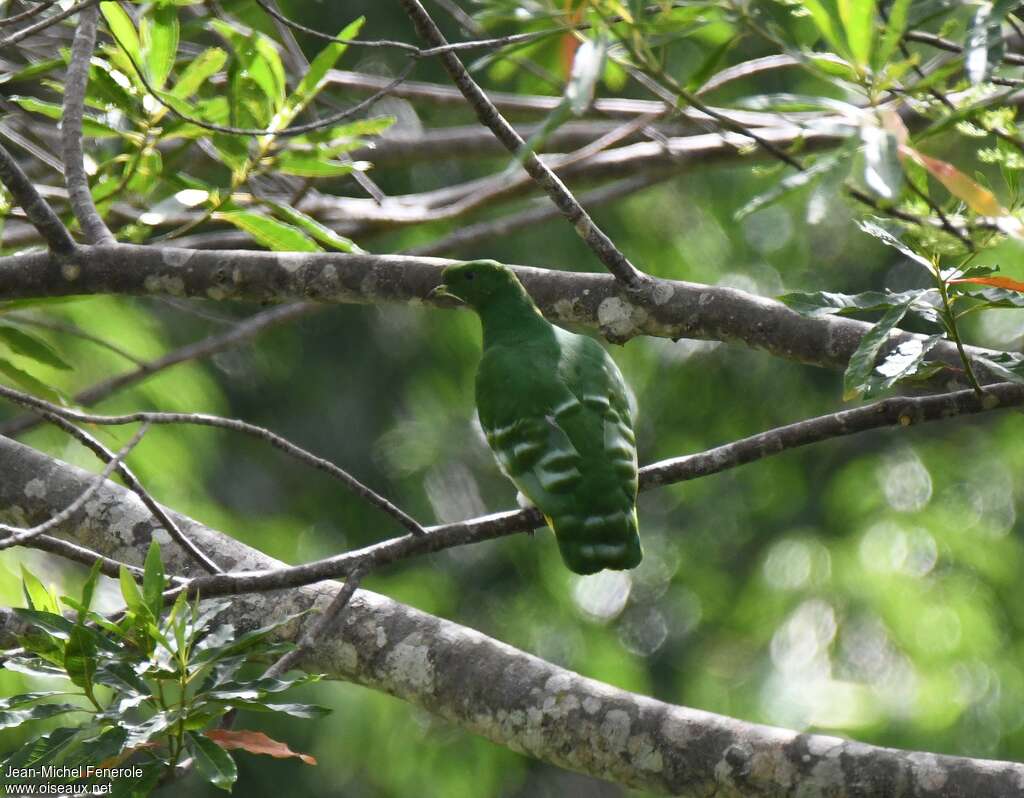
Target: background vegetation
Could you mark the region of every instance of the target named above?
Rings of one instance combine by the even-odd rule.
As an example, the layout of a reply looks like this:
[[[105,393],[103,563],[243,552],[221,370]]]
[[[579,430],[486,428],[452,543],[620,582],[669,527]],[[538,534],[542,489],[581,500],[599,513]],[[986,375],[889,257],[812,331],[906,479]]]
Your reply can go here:
[[[585,675],[662,700],[792,729],[824,731],[878,744],[979,757],[1024,760],[1024,595],[1021,591],[1021,415],[1009,412],[915,428],[878,431],[818,444],[722,474],[645,493],[639,507],[646,559],[636,571],[579,578],[563,568],[548,530],[445,551],[373,573],[363,586],[473,628]],[[473,315],[424,307],[343,305],[322,309],[211,358],[168,370],[99,404],[108,413],[142,408],[211,412],[262,424],[335,461],[426,523],[454,521],[514,506],[515,489],[496,469],[475,419],[471,387],[481,342]],[[851,219],[864,212],[829,178],[737,220],[737,211],[780,179],[780,166],[751,152],[723,163],[695,163],[657,185],[592,213],[639,268],[660,277],[731,286],[768,297],[795,291],[903,290],[929,285],[919,268],[857,228]],[[521,757],[389,698],[353,685],[320,683],[301,688],[302,697],[335,709],[318,722],[262,716],[247,722],[319,758],[319,767],[239,755],[239,791],[246,795],[481,796],[620,795],[622,790]],[[154,428],[128,461],[158,500],[289,563],[371,544],[399,531],[393,521],[257,443],[206,428]],[[693,452],[838,407],[842,376],[736,345],[639,337],[611,351],[637,396],[640,463]],[[15,309],[22,316],[70,322],[146,360],[260,310],[239,304],[94,297]],[[450,256],[596,272],[600,265],[563,220],[555,219],[452,252]],[[332,33],[360,14],[368,16],[361,38],[415,41],[399,5],[359,2],[291,3],[281,6],[296,21]],[[42,331],[73,369],[53,369],[10,358],[67,395],[129,365],[120,355],[73,336]],[[387,195],[415,193],[492,173],[510,162],[505,156],[416,162],[371,173]],[[20,603],[19,564],[69,590],[84,576],[79,568],[41,554],[12,549],[0,555],[0,604]],[[683,82],[741,30],[722,16],[669,46],[664,61]],[[389,135],[473,121],[466,108],[435,107],[390,97],[369,112],[397,117]],[[975,313],[962,332],[971,343],[1016,351],[1024,328],[1019,309]],[[363,234],[356,243],[376,252],[402,252],[468,223],[461,220]],[[815,75],[792,69],[748,78],[742,93],[827,94]],[[475,73],[490,88],[534,95],[554,92],[531,73],[501,59]],[[392,77],[406,64],[401,51],[351,48],[340,67]],[[40,427],[21,438],[69,462],[95,469],[93,455],[52,428]],[[559,35],[519,51],[562,80],[567,77],[566,38]],[[929,153],[974,164],[978,142],[950,135],[933,139]],[[1023,280],[1019,243],[1009,239],[978,257]],[[728,49],[721,66],[774,52],[762,39],[743,34]],[[784,5],[765,4],[762,13],[812,42],[815,28]],[[493,32],[514,32],[513,4],[472,7]],[[225,2],[223,13],[273,33],[270,20],[253,3]],[[597,94],[646,97],[643,88],[610,69]],[[948,15],[948,36],[963,40],[972,18],[970,9]],[[222,166],[184,161],[194,177],[223,182]],[[0,695],[25,690],[24,677],[0,671]],[[415,79],[447,82],[429,58],[416,66]],[[0,753],[18,748],[25,732],[0,732]],[[300,32],[296,38],[311,58],[323,44]],[[176,788],[197,795],[217,792],[193,780]],[[45,95],[45,84],[20,83],[16,93]],[[117,588],[102,582],[98,594],[114,608]],[[564,9],[523,5],[537,19]],[[348,178],[338,178],[337,193],[360,195]],[[197,15],[188,23],[193,40],[205,21]],[[353,102],[343,90],[329,89],[338,103]],[[116,430],[104,439],[122,443],[130,433]],[[998,166],[977,166],[981,175],[999,176]],[[0,406],[0,422],[17,414]]]

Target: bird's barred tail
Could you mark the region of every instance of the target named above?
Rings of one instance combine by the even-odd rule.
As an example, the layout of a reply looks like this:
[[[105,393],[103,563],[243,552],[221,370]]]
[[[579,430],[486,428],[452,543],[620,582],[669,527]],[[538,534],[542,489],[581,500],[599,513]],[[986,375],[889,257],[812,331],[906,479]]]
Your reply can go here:
[[[579,518],[575,516],[565,516],[547,519],[556,536],[563,561],[568,568],[578,574],[592,574],[604,569],[624,570],[636,567],[642,559],[642,550],[638,533],[638,522],[636,512],[634,508],[629,511]]]

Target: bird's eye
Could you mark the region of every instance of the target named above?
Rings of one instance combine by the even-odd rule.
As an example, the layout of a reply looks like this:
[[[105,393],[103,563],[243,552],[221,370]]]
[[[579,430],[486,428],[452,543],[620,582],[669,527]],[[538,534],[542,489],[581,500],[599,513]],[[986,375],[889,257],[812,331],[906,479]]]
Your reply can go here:
[[[474,272],[468,272],[464,275],[466,280],[468,280],[472,281],[475,277],[475,276]]]

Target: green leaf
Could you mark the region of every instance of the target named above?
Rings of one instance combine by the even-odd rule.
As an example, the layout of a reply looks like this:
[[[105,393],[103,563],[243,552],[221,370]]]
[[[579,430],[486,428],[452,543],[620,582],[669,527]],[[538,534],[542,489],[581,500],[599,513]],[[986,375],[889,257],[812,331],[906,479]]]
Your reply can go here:
[[[866,388],[869,377],[873,371],[879,350],[888,339],[891,331],[896,327],[906,314],[912,300],[891,307],[884,315],[862,338],[857,349],[851,357],[844,375],[844,383],[843,400],[846,401],[860,397]]]
[[[911,0],[894,0],[888,12],[888,20],[883,30],[875,56],[875,66],[880,69],[886,64],[897,49],[908,26],[908,16]]]
[[[84,625],[86,619],[86,615],[91,606],[93,597],[100,572],[101,562],[97,560],[93,565],[87,578],[83,585],[81,597],[81,607],[78,612],[78,625]]]
[[[903,179],[903,171],[898,154],[899,145],[896,136],[882,128],[871,125],[865,125],[860,128],[860,137],[864,144],[865,167],[863,176],[865,183],[872,193],[887,200],[895,200],[901,194]]]
[[[30,64],[19,70],[12,72],[7,72],[0,76],[0,84],[28,81],[59,67],[64,67],[65,63],[64,59],[60,58],[39,61],[38,63]]]
[[[41,114],[56,120],[62,119],[63,109],[61,105],[44,101],[31,97],[13,95],[9,98],[28,111]],[[115,129],[87,115],[83,119],[82,130],[85,135],[98,138],[129,137],[129,134]]]
[[[576,50],[569,78],[564,95],[574,116],[581,116],[590,108],[597,83],[603,73],[603,69],[608,50],[609,42],[602,34],[593,39],[588,39]]]
[[[735,219],[739,221],[760,209],[776,202],[798,190],[812,184],[821,178],[839,169],[851,155],[852,149],[846,147],[831,155],[820,158],[813,164],[804,170],[793,174],[776,183],[767,191],[754,197],[735,213]]]
[[[334,66],[339,58],[347,49],[348,45],[337,41],[328,44],[320,51],[310,64],[309,68],[298,85],[285,102],[282,111],[275,119],[272,126],[276,130],[286,128],[291,122],[313,99],[321,89],[327,74]],[[350,40],[357,37],[365,21],[365,17],[359,17],[344,27],[338,34],[336,38],[343,40]]]
[[[287,205],[270,200],[264,200],[265,204],[271,207],[277,215],[285,221],[302,229],[318,241],[334,249],[344,252],[360,254],[365,251],[349,239],[335,232],[306,214]]]
[[[858,225],[862,231],[871,235],[887,245],[896,249],[909,259],[920,264],[931,274],[935,275],[935,267],[932,262],[912,250],[903,242],[893,234],[878,224],[870,221],[859,221]]]
[[[1017,353],[1003,352],[988,356],[975,356],[971,359],[981,363],[997,374],[1010,381],[1024,384],[1024,357]]]
[[[0,710],[8,710],[13,709],[30,704],[43,699],[59,695],[67,695],[67,693],[60,691],[40,691],[15,695],[7,698],[0,699]]]
[[[193,732],[186,732],[186,743],[189,751],[194,759],[197,770],[202,777],[215,786],[230,792],[233,785],[237,778],[237,768],[231,755],[211,740]]]
[[[177,10],[173,5],[167,4],[154,7],[143,17],[140,25],[141,45],[144,66],[150,83],[156,90],[163,87],[174,65],[179,43],[179,23]]]
[[[95,642],[95,635],[83,626],[75,626],[65,647],[64,665],[68,676],[74,683],[88,692],[92,691],[93,675],[97,667],[97,648]]]
[[[144,599],[154,618],[160,618],[163,606],[163,599],[162,595],[165,585],[165,575],[159,545],[155,539],[151,541],[144,564],[143,593]]]
[[[100,2],[100,9],[115,40],[137,65],[142,63],[141,47],[138,34],[130,17],[118,2]]]
[[[0,322],[0,343],[4,344],[13,353],[33,360],[37,362],[55,369],[64,370],[71,370],[72,366],[65,361],[50,344],[43,339],[20,328],[15,320],[8,322]]]
[[[829,1],[830,8],[826,8],[825,2],[821,0],[805,0],[802,5],[806,9],[822,37],[840,54],[849,55],[843,41],[838,34],[838,27],[834,11]]]
[[[857,294],[847,294],[827,292],[789,293],[776,298],[801,315],[813,318],[835,315],[847,316],[862,312],[885,310],[909,302],[932,307],[941,301],[937,289],[912,289],[904,292],[878,291],[870,291]]]
[[[48,400],[55,403],[63,402],[63,396],[58,390],[50,386],[6,360],[0,357],[0,372],[24,390],[34,395]]]
[[[293,226],[259,214],[247,211],[231,211],[214,213],[213,219],[227,221],[250,235],[259,243],[273,251],[322,251],[320,247],[302,231]]]
[[[192,96],[201,86],[207,80],[222,68],[227,59],[227,53],[222,49],[212,46],[190,61],[175,83],[172,93],[177,98],[186,99]]]
[[[46,588],[39,579],[22,564],[21,568],[23,592],[25,596],[28,608],[50,613],[59,613],[59,606],[57,600],[53,593]]]
[[[727,38],[711,50],[697,69],[687,79],[686,88],[692,92],[698,92],[713,75],[729,50],[742,38],[738,34]]]
[[[125,600],[127,608],[139,618],[145,618],[149,617],[149,613],[148,606],[134,579],[133,575],[126,566],[121,565],[119,572],[119,581],[122,595]]]
[[[43,719],[73,712],[82,712],[84,708],[71,704],[43,704],[27,709],[0,711],[0,729],[16,727],[30,721]]]
[[[869,65],[874,31],[875,0],[838,0],[839,14],[843,24],[847,43],[856,63],[864,68]]]
[[[203,697],[203,703],[218,704],[229,707],[259,712],[274,712],[305,719],[311,719],[323,717],[332,711],[328,708],[316,705],[293,703],[274,703],[262,701],[257,698],[227,697],[221,698],[219,693],[212,693]]]
[[[334,177],[345,176],[357,169],[365,169],[367,165],[363,162],[339,162],[326,159],[317,154],[309,154],[285,151],[275,158],[277,172],[304,177]]]
[[[75,745],[88,735],[88,731],[75,727],[59,728],[42,735],[18,748],[5,762],[5,767],[22,768],[31,768],[43,764],[52,764],[58,761],[62,754]]]
[[[227,22],[215,18],[209,24],[231,44],[237,63],[235,73],[246,78],[245,83],[251,82],[258,86],[274,111],[281,107],[285,98],[286,82],[284,69],[274,45],[268,37],[258,32],[243,34]],[[236,95],[235,100],[245,99],[240,95]]]
[[[943,339],[944,335],[938,334],[924,339],[916,338],[905,341],[886,355],[885,359],[875,367],[863,395],[867,398],[877,395],[889,389],[898,381],[917,375],[930,351]]]
[[[984,0],[978,6],[972,19],[964,46],[965,70],[972,85],[987,80],[1003,58],[1005,47],[1002,34],[1002,27],[1006,17],[1018,4],[1009,0],[996,0],[992,2]]]
[[[391,127],[397,121],[395,116],[382,116],[358,120],[353,122],[324,129],[316,130],[290,138],[289,143],[303,145],[314,145],[319,148],[326,144],[334,143],[340,140],[350,140],[365,136],[379,135]]]

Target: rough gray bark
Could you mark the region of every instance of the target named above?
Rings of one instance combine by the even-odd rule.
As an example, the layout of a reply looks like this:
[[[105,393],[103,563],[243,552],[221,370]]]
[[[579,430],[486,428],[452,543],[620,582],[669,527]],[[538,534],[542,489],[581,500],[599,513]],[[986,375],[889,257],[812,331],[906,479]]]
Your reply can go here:
[[[696,796],[785,796],[846,798],[972,796],[1016,798],[1024,792],[1024,765],[879,748],[833,737],[798,733],[748,723],[639,696],[575,674],[454,623],[421,612],[368,591],[358,590],[339,628],[325,639],[304,666],[337,679],[348,679],[404,699],[498,743],[559,766],[655,792]],[[12,523],[35,523],[67,505],[91,483],[93,476],[8,439],[0,438],[0,517]],[[157,528],[136,496],[108,482],[64,533],[111,556],[139,564],[153,535],[162,543],[168,572],[194,572],[195,563]],[[226,617],[240,629],[251,628],[317,603],[322,609],[338,589],[337,583],[323,583],[296,590],[240,596],[233,600]],[[257,551],[179,514],[174,518],[188,535],[220,561],[239,569],[267,568],[279,564]],[[13,617],[0,611],[0,644],[8,643]],[[296,622],[286,633],[293,637],[300,631]]]
[[[122,244],[115,247],[79,247],[71,258],[60,260],[42,252],[0,258],[0,295],[13,299],[82,294],[127,294],[278,302],[302,299],[333,303],[370,303],[445,304],[445,300],[428,300],[425,295],[440,282],[440,270],[455,261],[437,258],[389,255],[326,253],[290,253],[241,250],[193,250]],[[652,278],[644,295],[624,291],[610,275],[514,266],[515,271],[546,316],[556,323],[596,328],[610,341],[623,343],[639,335],[739,342],[791,360],[837,369],[844,368],[870,324],[842,317],[807,318],[778,302],[731,288]],[[931,353],[955,367],[961,362],[954,343],[943,341]],[[898,333],[889,340],[890,348],[918,335]],[[954,374],[948,374],[947,388],[963,385]],[[975,365],[982,376],[988,376],[984,368]],[[985,350],[967,348],[977,355]]]

